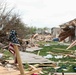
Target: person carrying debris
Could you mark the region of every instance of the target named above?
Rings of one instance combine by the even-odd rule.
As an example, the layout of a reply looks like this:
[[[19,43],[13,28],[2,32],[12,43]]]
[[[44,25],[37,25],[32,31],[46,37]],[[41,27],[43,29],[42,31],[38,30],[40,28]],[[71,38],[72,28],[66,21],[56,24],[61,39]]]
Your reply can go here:
[[[17,34],[15,30],[11,30],[9,36],[9,38],[8,38],[10,42],[9,45],[8,50],[9,48],[9,51],[13,54],[14,58],[15,58],[14,63],[17,64],[17,57],[14,49],[14,45],[12,44],[15,44],[19,46],[20,46],[20,44],[17,38]]]

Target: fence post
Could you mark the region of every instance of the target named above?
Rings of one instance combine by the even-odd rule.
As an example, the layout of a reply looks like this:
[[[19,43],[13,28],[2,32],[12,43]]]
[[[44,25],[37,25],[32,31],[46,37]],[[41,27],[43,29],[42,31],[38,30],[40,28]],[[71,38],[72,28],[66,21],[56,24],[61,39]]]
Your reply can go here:
[[[21,75],[24,75],[24,71],[21,59],[19,52],[18,46],[15,44],[14,43],[14,47],[17,58],[17,63],[18,61],[19,68]]]

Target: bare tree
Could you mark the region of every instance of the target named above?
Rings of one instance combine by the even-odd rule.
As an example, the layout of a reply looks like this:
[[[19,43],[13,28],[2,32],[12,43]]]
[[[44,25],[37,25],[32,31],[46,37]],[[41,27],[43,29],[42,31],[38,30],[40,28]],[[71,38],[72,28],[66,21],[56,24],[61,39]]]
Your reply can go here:
[[[6,43],[7,38],[7,34],[6,33],[13,29],[15,29],[17,32],[20,38],[24,38],[25,36],[25,32],[26,26],[24,26],[24,24],[21,20],[20,16],[16,14],[14,14],[12,13],[13,9],[13,8],[8,11],[7,12],[7,8],[6,4],[2,5],[4,4],[0,3],[0,42],[4,42],[4,39]]]

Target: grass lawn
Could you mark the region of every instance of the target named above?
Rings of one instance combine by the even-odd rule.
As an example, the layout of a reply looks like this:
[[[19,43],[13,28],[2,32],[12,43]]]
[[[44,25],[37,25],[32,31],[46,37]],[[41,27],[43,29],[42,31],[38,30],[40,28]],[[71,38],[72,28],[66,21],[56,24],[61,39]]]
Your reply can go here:
[[[69,54],[73,54],[76,49],[76,47],[71,48],[68,50],[65,49],[69,46],[63,45],[56,44],[58,43],[56,42],[50,43],[50,46],[43,46],[43,44],[46,44],[42,42],[42,44],[40,41],[41,47],[44,49],[40,50],[40,54],[38,55],[45,56],[49,54],[51,54],[53,57],[53,58],[49,58],[49,60],[56,62],[56,63],[60,61],[61,62],[57,65],[61,67],[55,71],[60,72],[76,72],[76,70],[73,68],[76,67],[76,58],[68,57],[69,56],[57,59],[55,58],[54,57],[58,55],[64,55],[62,56]],[[49,68],[44,68],[44,72],[47,73],[45,74],[44,75],[48,74],[48,72],[53,72],[56,70],[52,67],[47,67]],[[37,51],[36,51],[33,53],[37,54]],[[63,69],[67,68],[66,69],[66,70]]]

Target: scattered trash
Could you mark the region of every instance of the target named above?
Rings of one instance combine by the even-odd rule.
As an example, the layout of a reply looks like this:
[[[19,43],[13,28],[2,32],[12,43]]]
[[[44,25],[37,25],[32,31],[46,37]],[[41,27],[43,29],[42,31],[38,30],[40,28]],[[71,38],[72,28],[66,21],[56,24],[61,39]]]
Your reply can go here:
[[[43,45],[45,46],[52,46],[49,44],[50,43]]]
[[[63,56],[61,55],[57,56],[55,56],[56,59],[63,58]]]
[[[73,69],[76,73],[76,66],[73,66]]]
[[[45,58],[52,58],[54,57],[50,54],[49,54],[45,56],[43,57]]]
[[[69,69],[63,69],[63,71],[67,71]]]
[[[0,58],[4,57],[3,56],[2,52],[1,54],[0,52]]]

